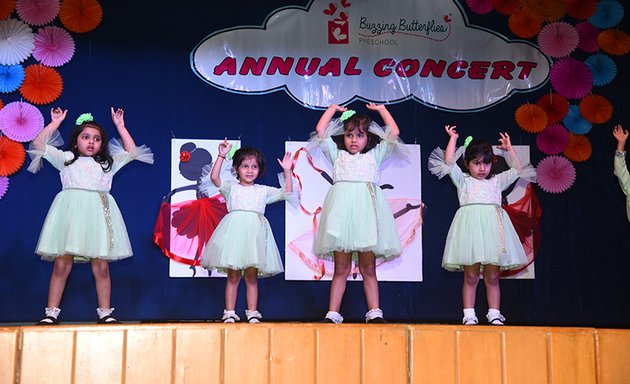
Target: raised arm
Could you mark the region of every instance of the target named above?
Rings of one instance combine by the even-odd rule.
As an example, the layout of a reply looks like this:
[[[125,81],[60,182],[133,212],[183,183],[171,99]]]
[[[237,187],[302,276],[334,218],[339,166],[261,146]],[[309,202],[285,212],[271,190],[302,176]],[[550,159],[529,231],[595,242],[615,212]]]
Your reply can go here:
[[[518,156],[512,146],[510,138],[507,132],[501,133],[499,133],[500,137],[499,140],[500,144],[497,148],[504,150],[511,159],[511,164],[516,168],[519,173],[522,171],[522,164]]]
[[[620,152],[624,152],[625,151],[625,147],[626,141],[628,137],[628,131],[623,129],[622,125],[617,124],[614,129],[613,131],[613,135],[617,141],[617,146],[616,150]]]
[[[449,141],[446,148],[444,156],[445,156],[445,162],[449,164],[454,164],[455,162],[454,156],[455,154],[457,141],[458,137],[458,133],[456,131],[456,126],[446,125],[444,127],[446,132],[449,136]]]
[[[43,148],[46,143],[42,140],[51,136],[53,132],[57,130],[65,118],[67,114],[67,110],[63,110],[58,107],[54,108],[51,108],[51,121],[48,125],[43,128],[33,140],[34,145],[38,148]]]
[[[400,131],[394,119],[389,112],[386,107],[382,104],[370,103],[366,105],[368,109],[378,112],[381,118],[386,126],[390,127],[390,131],[388,137],[391,140],[395,140],[398,138]]]
[[[320,118],[317,124],[315,129],[316,133],[319,138],[324,138],[326,129],[333,116],[338,112],[343,112],[348,109],[335,104],[331,104],[324,112]]]
[[[115,112],[113,107],[111,107],[111,112],[112,120],[117,130],[123,145],[125,151],[130,152],[136,147],[135,143],[133,139],[129,133],[125,125],[124,118],[124,111],[119,107]]]
[[[292,160],[290,152],[286,152],[282,160],[278,159],[277,160],[281,167],[282,167],[285,180],[285,192],[289,193],[293,192],[292,183],[292,174],[293,176],[292,167]]]
[[[217,158],[214,163],[211,171],[210,178],[213,183],[217,188],[221,187],[221,179],[220,177],[221,167],[224,161],[232,146],[227,140],[227,136],[223,142],[219,144],[218,149],[218,154]]]

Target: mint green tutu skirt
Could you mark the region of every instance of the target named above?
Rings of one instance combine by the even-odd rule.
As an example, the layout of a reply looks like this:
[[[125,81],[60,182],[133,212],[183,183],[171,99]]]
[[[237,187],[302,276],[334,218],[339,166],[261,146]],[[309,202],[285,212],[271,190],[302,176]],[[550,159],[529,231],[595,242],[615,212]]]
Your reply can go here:
[[[360,182],[336,182],[329,190],[324,201],[314,244],[314,252],[318,257],[327,259],[334,260],[333,251],[349,252],[373,252],[377,258],[390,258],[402,254],[402,248],[390,206],[380,188],[372,183]],[[353,254],[353,260],[358,260],[358,254]]]
[[[132,250],[127,231],[121,212],[114,199],[109,193],[84,190],[80,189],[65,189],[57,194],[46,216],[35,252],[44,260],[53,260],[57,257],[65,255],[73,255],[76,262],[87,261],[91,259],[117,260],[132,256]]]

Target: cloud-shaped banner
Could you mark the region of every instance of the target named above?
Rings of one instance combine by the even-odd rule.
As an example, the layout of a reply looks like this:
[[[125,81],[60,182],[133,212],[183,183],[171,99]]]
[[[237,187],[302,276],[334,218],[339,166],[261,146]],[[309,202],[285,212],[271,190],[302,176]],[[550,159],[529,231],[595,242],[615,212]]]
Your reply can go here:
[[[237,27],[212,33],[201,41],[193,50],[190,57],[192,69],[201,79],[222,90],[246,94],[260,94],[284,90],[299,103],[312,108],[324,108],[333,103],[344,105],[358,98],[384,104],[413,98],[427,105],[450,111],[469,111],[485,109],[505,99],[515,92],[528,92],[541,87],[548,80],[550,61],[537,47],[526,41],[509,41],[494,31],[469,25],[459,2],[404,0],[389,1],[386,8],[381,0],[314,0],[305,7],[290,7],[278,9],[268,17],[262,27]]]

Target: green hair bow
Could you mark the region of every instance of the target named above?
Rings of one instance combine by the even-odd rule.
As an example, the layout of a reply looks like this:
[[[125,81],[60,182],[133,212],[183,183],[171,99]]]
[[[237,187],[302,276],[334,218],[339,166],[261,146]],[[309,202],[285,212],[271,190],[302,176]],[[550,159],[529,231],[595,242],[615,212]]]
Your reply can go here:
[[[94,119],[91,113],[83,113],[78,117],[76,121],[76,125],[80,125],[86,122],[92,122]]]

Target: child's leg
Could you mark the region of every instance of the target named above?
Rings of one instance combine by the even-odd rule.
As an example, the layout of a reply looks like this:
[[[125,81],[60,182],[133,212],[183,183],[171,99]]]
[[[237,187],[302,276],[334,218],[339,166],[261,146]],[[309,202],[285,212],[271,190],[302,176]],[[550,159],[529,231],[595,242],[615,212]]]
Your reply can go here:
[[[378,282],[376,274],[376,270],[375,256],[373,252],[361,252],[359,255],[359,267],[363,280],[364,293],[365,293],[368,310],[379,308],[379,291]]]
[[[245,270],[245,278],[246,290],[247,310],[257,310],[258,292],[258,287],[257,283],[258,279],[258,272],[256,268],[250,267]]]
[[[63,255],[65,256],[60,256],[55,259],[49,285],[48,302],[48,307],[51,308],[59,307],[62,296],[65,288],[66,282],[73,265],[73,256],[69,255]]]
[[[110,309],[111,289],[111,284],[108,261],[100,259],[93,259],[91,262],[92,271],[95,279],[96,290],[99,308],[106,309]]]
[[[225,300],[226,310],[230,311],[234,311],[236,302],[238,287],[240,280],[242,275],[240,270],[236,270],[228,269],[227,274],[225,296]]]
[[[347,279],[351,269],[351,253],[335,252],[334,255],[334,272],[331,284],[331,288],[329,302],[329,311],[338,312],[345,292]]]
[[[500,291],[499,278],[500,270],[499,266],[495,265],[486,265],[483,272],[484,280],[486,291],[487,300],[489,308],[496,309],[498,310],[500,307]]]
[[[479,277],[480,269],[480,263],[475,264],[470,266],[464,266],[464,279],[462,291],[462,299],[464,308],[474,308],[475,303],[476,299],[476,291],[480,276]]]

